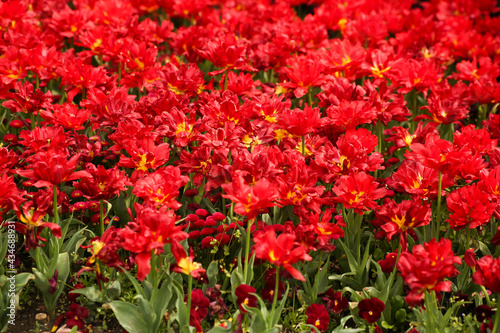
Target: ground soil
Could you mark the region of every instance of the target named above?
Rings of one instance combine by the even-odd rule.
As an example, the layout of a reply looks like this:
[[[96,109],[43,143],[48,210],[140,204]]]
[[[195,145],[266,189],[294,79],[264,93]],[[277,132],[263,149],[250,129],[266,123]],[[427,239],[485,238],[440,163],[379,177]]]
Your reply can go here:
[[[40,295],[33,294],[28,297],[22,298],[20,306],[22,308],[17,311],[15,321],[15,325],[9,325],[6,333],[38,333],[51,332],[57,318],[61,314],[65,313],[69,308],[69,301],[62,296],[58,303],[58,310],[56,310],[56,315],[53,317],[48,316],[43,299]],[[92,333],[122,333],[126,331],[119,325],[117,319],[113,317],[107,322],[107,330],[102,330],[102,320],[97,322],[93,323],[88,320],[86,322],[87,325],[91,325]],[[36,317],[39,313],[47,314],[47,320],[37,322]]]

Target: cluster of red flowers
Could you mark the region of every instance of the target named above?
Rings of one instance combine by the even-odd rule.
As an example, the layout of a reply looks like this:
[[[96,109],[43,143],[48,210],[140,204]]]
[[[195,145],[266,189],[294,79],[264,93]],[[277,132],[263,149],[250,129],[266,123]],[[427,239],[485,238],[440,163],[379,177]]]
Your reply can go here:
[[[295,280],[307,280],[296,264],[327,253],[345,259],[337,241],[349,228],[345,216],[361,215],[364,222],[356,236],[373,236],[389,254],[380,264],[385,273],[397,268],[410,290],[406,300],[412,306],[420,305],[424,291],[449,292],[461,260],[448,239],[436,241],[448,231],[459,239],[493,248],[498,240],[491,243],[500,215],[500,116],[495,114],[500,100],[500,22],[494,0],[433,1],[245,0],[241,1],[121,0],[38,1],[11,0],[0,3],[0,97],[1,102],[0,189],[0,217],[16,219],[16,230],[24,234],[26,251],[45,245],[47,227],[55,237],[63,237],[58,216],[77,217],[98,235],[85,244],[88,256],[79,273],[95,272],[99,284],[108,281],[103,268],[137,267],[137,278],[143,281],[151,271],[151,258],[170,250],[177,264],[171,269],[207,282],[202,264],[224,253],[239,254],[242,230],[248,224],[254,257],[272,265],[276,275],[282,267]],[[328,329],[331,314],[341,314],[348,300],[332,289],[306,310],[307,322],[321,331]],[[498,259],[488,256],[476,260],[473,281],[499,294]],[[385,304],[374,297],[359,302],[357,316],[373,325],[379,318]],[[192,301],[200,304],[189,318],[198,331],[207,315],[208,300],[197,288]],[[241,312],[256,305],[253,286],[237,286],[236,301]],[[267,276],[262,298],[273,301],[274,281]],[[401,254],[386,245],[400,234]],[[102,233],[94,225],[115,224]],[[231,266],[232,257],[221,266]]]

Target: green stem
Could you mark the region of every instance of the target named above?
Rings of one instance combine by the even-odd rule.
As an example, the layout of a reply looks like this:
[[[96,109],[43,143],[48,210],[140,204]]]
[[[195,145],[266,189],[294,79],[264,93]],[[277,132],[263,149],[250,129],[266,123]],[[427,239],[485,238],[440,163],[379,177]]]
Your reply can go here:
[[[245,280],[248,275],[249,264],[250,246],[250,242],[251,236],[250,238],[251,230],[251,226],[253,221],[257,222],[256,221],[256,217],[255,220],[248,220],[247,223],[247,229],[246,242],[245,247],[246,245],[245,256],[245,264],[244,268],[245,276]],[[245,283],[250,283],[250,281],[245,281]]]
[[[389,290],[391,289],[395,278],[397,273],[397,265],[399,261],[400,256],[402,252],[401,242],[398,242],[398,251],[397,256],[393,269],[389,278],[388,289]]]
[[[309,105],[311,108],[313,104],[312,101],[312,96],[311,87],[308,91],[308,99]]]
[[[500,331],[500,313],[498,304],[500,304],[500,303],[498,300],[500,300],[500,294],[497,294],[497,309],[494,319],[494,321],[493,332],[497,332]]]
[[[101,199],[100,202],[100,230],[101,238],[104,233],[105,229],[104,224],[104,208],[103,199]]]
[[[383,126],[384,126],[381,120],[380,119],[377,123],[377,127],[378,143],[378,147],[377,145],[378,151],[379,153],[383,153]]]
[[[58,202],[57,191],[57,187],[55,184],[53,187],[53,205],[54,219],[54,223],[58,225],[59,225],[59,217],[57,207]]]
[[[187,320],[188,328],[190,325],[190,316],[191,306],[192,282],[192,277],[190,273],[188,276],[188,303],[187,305],[188,309]]]
[[[483,292],[488,306],[491,306],[491,301],[488,293],[485,287],[484,286],[480,286]]]
[[[235,203],[231,202],[230,212],[230,216],[229,214],[231,221],[234,221],[234,204]]]
[[[470,247],[471,230],[471,228],[467,227],[466,230],[467,228],[466,235],[467,233],[467,238],[465,246],[465,250],[469,249]]]
[[[361,261],[361,239],[362,229],[361,227],[362,221],[363,220],[359,219],[359,222],[357,226],[358,227],[357,236],[357,253],[358,263],[362,262]]]
[[[440,233],[440,221],[441,213],[440,215],[441,207],[441,203],[442,195],[441,197],[442,185],[442,173],[443,172],[439,171],[438,180],[438,193],[437,204],[436,221],[437,227],[436,232],[436,241],[439,241]]]
[[[412,90],[414,91],[410,92],[412,99],[412,119],[413,119],[418,115],[417,102],[417,94],[415,90]],[[413,120],[412,122],[411,120],[409,125],[412,133],[415,131],[417,123]]]
[[[487,117],[488,105],[486,104],[481,104],[479,107],[479,117],[478,126],[480,126],[483,120],[484,121]]]
[[[275,287],[274,296],[272,307],[272,311],[271,313],[273,317],[276,306],[278,298],[279,286],[279,269],[277,266],[275,271],[276,273]]]
[[[155,250],[151,250],[151,272],[153,279],[153,292],[154,294],[157,289],[158,285],[157,266],[157,257],[155,254]]]

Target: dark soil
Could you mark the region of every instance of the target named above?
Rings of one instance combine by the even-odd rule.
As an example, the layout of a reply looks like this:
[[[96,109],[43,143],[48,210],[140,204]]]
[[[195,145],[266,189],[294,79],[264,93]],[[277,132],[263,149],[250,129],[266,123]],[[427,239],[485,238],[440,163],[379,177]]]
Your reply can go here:
[[[58,309],[55,317],[49,317],[42,297],[43,296],[31,294],[29,298],[25,298],[25,301],[22,300],[20,306],[22,307],[16,312],[15,325],[9,325],[6,333],[38,333],[51,332],[57,318],[62,314],[68,311],[70,303],[63,295],[58,302]],[[91,326],[91,332],[96,333],[123,333],[125,331],[119,324],[114,316],[110,316],[106,324],[106,330],[102,329],[103,321],[99,320],[95,322],[91,322],[91,320],[87,319],[86,324]],[[37,322],[35,318],[38,313],[47,314],[47,318],[43,321]],[[61,326],[65,323],[63,322],[60,326]]]

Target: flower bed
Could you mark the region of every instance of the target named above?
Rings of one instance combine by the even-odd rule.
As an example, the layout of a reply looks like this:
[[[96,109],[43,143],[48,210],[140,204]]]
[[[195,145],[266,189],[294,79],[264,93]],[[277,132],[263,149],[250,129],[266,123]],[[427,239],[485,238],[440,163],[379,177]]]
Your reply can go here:
[[[23,300],[40,294],[55,331],[101,332],[111,318],[129,333],[182,332],[500,332],[498,297],[500,293],[500,115],[496,115],[500,99],[500,15],[495,1],[292,1],[92,0],[71,2],[14,0],[1,3],[0,112],[0,213],[2,220],[0,231],[0,331],[13,331]]]

